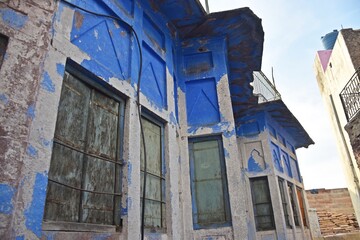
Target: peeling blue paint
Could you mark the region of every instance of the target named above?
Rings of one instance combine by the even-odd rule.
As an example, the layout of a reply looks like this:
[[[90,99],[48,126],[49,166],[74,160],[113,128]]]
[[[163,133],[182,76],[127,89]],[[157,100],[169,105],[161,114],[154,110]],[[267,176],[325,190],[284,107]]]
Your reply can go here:
[[[103,233],[101,234],[97,234],[91,237],[91,239],[96,240],[105,240],[109,239],[112,235],[111,233]]]
[[[225,138],[229,138],[235,135],[236,133],[235,129],[234,129],[230,131],[228,130],[226,130],[223,134]]]
[[[19,236],[16,236],[15,240],[24,240],[25,238],[25,236],[23,235]]]
[[[40,238],[41,236],[41,229],[45,203],[47,183],[48,181],[48,177],[46,172],[42,173],[38,173],[36,174],[31,203],[29,207],[25,210],[24,214],[25,218],[25,225],[27,229],[33,232],[36,236]]]
[[[11,214],[13,210],[13,206],[12,201],[14,194],[16,190],[12,187],[10,185],[1,183],[0,186],[0,213],[5,214]]]
[[[34,119],[36,114],[35,115],[36,110],[35,109],[35,105],[33,104],[29,106],[27,112],[27,117],[31,119]]]
[[[225,158],[230,159],[230,154],[226,148],[223,149]]]
[[[1,95],[0,93],[0,102],[1,102],[5,105],[7,105],[9,101],[7,96],[6,95],[2,93]]]
[[[177,119],[173,111],[172,113],[171,111],[170,116],[170,122],[175,125],[177,124]]]
[[[63,64],[59,63],[56,64],[57,71],[59,75],[63,76],[65,71],[65,66]]]
[[[262,169],[262,168],[258,162],[254,159],[252,155],[251,155],[249,159],[248,160],[248,171],[251,172],[261,172],[265,169]]]
[[[44,138],[41,138],[41,142],[43,146],[50,148],[52,148],[53,142],[53,140],[48,140]]]
[[[48,73],[49,72],[45,72],[43,76],[43,81],[41,83],[41,87],[49,92],[55,92],[55,85],[54,85],[50,76]]]
[[[33,146],[30,144],[29,145],[27,148],[27,151],[26,151],[29,156],[35,158],[36,158],[38,154],[38,150]]]
[[[200,127],[196,126],[191,126],[189,127],[187,132],[190,134],[196,134],[196,133]]]
[[[22,14],[11,9],[7,8],[4,8],[0,9],[0,14],[2,19],[5,24],[10,26],[18,30],[22,28],[26,23],[28,19],[28,16]]]
[[[161,240],[162,238],[161,239],[161,234],[159,233],[147,233],[146,236],[148,240]]]
[[[121,216],[125,216],[128,215],[128,210],[132,208],[132,198],[130,197],[129,196],[126,200],[126,206],[121,208]]]
[[[128,185],[130,186],[132,183],[132,164],[129,160],[128,165]]]
[[[46,239],[47,240],[55,240],[55,233],[53,232],[45,232],[47,233],[43,233],[43,235]]]

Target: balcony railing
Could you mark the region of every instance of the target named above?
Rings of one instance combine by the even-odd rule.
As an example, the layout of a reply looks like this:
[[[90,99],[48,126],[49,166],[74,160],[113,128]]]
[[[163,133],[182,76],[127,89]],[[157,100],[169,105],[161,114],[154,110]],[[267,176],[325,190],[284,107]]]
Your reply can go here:
[[[254,81],[253,81],[252,85],[254,89],[253,92],[255,96],[258,96],[258,103],[260,103],[272,101],[281,99],[281,95],[280,94],[275,87],[265,75],[262,71],[254,71],[253,74]]]
[[[341,92],[340,95],[341,101],[346,115],[347,121],[350,121],[360,110],[360,67],[354,74]]]

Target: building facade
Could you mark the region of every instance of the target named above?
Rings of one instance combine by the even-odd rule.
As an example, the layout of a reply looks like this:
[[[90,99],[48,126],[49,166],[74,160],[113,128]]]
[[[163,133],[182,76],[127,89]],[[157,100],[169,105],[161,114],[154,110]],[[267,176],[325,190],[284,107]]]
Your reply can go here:
[[[360,55],[360,31],[351,29],[341,29],[331,49],[318,51],[315,60],[314,66],[317,80],[322,97],[328,110],[333,130],[337,141],[337,145],[347,182],[348,188],[352,201],[358,222],[360,218],[360,190],[359,179],[360,175],[359,164],[359,140],[360,128],[359,121],[360,97],[359,93],[360,83],[359,79]]]
[[[255,83],[258,75],[268,85],[265,75],[253,73],[260,70],[264,35],[260,20],[249,8],[206,14],[198,1],[159,1],[105,0],[15,1],[9,0],[0,2],[1,49],[0,114],[0,237],[4,239],[141,239],[143,231],[146,239],[310,239],[306,199],[295,150],[314,143],[277,94],[271,100]]]

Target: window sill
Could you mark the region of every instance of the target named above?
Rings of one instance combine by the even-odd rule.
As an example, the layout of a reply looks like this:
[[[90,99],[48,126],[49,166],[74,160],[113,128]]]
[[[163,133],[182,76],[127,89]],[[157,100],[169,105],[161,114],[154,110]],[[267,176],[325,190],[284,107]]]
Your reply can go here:
[[[86,232],[113,233],[119,232],[119,227],[112,225],[93,224],[87,223],[68,222],[52,221],[44,221],[42,225],[42,230],[45,231],[61,231],[82,232]]]

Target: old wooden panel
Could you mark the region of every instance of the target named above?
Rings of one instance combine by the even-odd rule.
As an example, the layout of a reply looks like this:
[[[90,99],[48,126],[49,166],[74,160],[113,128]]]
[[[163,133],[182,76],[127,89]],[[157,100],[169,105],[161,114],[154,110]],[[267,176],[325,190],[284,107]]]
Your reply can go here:
[[[194,158],[194,183],[196,200],[198,223],[206,223],[225,222],[226,218],[224,200],[223,179],[221,168],[218,141],[214,140],[212,141],[197,142],[193,144]]]
[[[96,91],[93,91],[87,133],[87,142],[88,152],[95,155],[110,158],[115,161],[117,154],[118,118],[119,103]],[[87,190],[110,193],[114,193],[115,185],[115,165],[116,164],[88,156],[84,164],[83,188]],[[114,198],[112,195],[97,194],[84,192],[82,204],[82,222],[90,223],[113,224]]]
[[[284,187],[285,187],[283,179],[279,179],[278,183],[279,187],[280,193],[282,204],[283,210],[285,221],[287,226],[290,226],[290,221],[288,212],[287,201],[286,199]]]
[[[91,91],[87,86],[71,75],[65,71],[64,81],[59,106],[55,133],[55,137],[79,149],[84,150],[85,145],[86,125],[88,116],[88,112],[90,99],[90,95]]]
[[[71,221],[78,221],[78,217],[80,196],[80,191],[75,190],[52,182],[49,182],[44,218],[48,220]],[[62,146],[55,143],[53,150],[53,157],[49,173],[49,177],[59,182],[80,188],[81,186],[81,167],[83,158],[83,154]]]
[[[304,204],[302,190],[300,188],[296,188],[297,195],[299,203],[300,211],[302,219],[304,226],[307,226],[307,223],[305,211],[305,206]]]
[[[288,184],[288,189],[290,200],[291,206],[293,211],[294,221],[296,226],[300,226],[298,214],[297,208],[295,202],[296,197],[295,197],[294,193],[295,194],[293,187],[293,185],[289,183]]]
[[[86,123],[88,112],[88,108],[90,96],[90,90],[83,84],[68,73],[65,73],[64,82],[60,100],[55,135],[55,140],[51,164],[49,172],[49,178],[68,185],[79,188],[81,187],[83,154],[72,149],[59,145],[56,141],[63,142],[79,150],[84,150],[85,145],[84,143],[86,128]],[[50,181],[48,185],[48,192],[44,218],[51,220],[78,221],[78,217],[80,196],[80,192],[63,186]]]
[[[117,149],[116,148],[117,144],[118,126],[118,119],[119,103],[96,91],[94,91],[92,97],[88,127],[88,142],[87,140],[88,148],[88,152],[96,155],[111,158],[112,160],[116,160]]]

